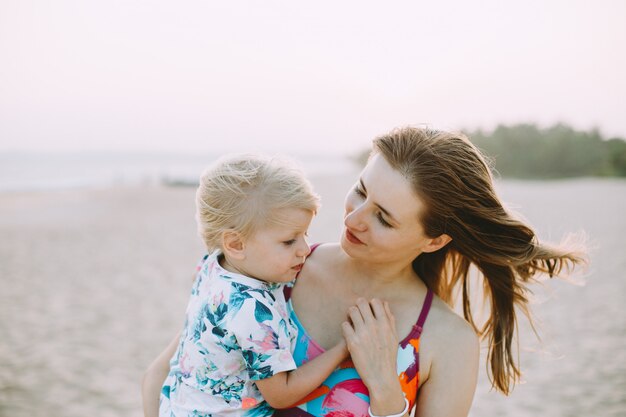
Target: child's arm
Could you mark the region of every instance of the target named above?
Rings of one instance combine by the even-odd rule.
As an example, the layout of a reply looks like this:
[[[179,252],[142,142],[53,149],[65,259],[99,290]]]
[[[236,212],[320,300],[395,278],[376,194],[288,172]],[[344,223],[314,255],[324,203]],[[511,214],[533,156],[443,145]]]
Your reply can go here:
[[[314,359],[291,371],[278,373],[268,378],[255,381],[258,388],[264,398],[271,407],[279,409],[288,407],[300,400],[322,384],[322,383],[343,360],[347,357],[348,353],[345,340],[342,340],[339,344],[326,351]]]

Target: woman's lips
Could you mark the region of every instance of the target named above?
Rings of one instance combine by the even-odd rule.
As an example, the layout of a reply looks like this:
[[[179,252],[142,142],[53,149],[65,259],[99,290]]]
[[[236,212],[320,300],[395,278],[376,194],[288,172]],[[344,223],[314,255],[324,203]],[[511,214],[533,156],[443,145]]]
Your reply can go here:
[[[354,244],[358,244],[362,245],[364,243],[361,241],[353,234],[352,234],[347,228],[345,233],[346,235],[346,239],[350,242]]]

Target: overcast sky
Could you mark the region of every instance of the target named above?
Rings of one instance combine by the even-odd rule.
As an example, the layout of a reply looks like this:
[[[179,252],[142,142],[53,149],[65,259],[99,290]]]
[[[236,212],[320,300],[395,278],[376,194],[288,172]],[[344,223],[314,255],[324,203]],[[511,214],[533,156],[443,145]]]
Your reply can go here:
[[[276,151],[349,152],[365,148],[373,136],[399,125],[427,123],[440,128],[491,128],[498,123],[536,122],[543,126],[562,120],[579,128],[599,127],[604,134],[626,136],[626,2],[621,0],[465,1],[290,1],[38,0],[0,0],[0,150],[29,150]]]

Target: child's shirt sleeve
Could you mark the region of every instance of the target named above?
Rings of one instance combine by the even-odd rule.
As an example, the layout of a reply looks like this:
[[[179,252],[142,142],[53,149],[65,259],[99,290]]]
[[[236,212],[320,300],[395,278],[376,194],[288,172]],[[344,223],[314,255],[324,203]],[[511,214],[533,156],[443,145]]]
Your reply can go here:
[[[242,304],[240,309],[232,317],[230,323],[232,332],[235,336],[241,349],[248,375],[251,380],[266,379],[278,373],[297,369],[291,350],[291,337],[286,320],[279,312],[277,307],[273,304],[271,296],[265,296],[261,293],[256,293],[251,297],[246,299]]]

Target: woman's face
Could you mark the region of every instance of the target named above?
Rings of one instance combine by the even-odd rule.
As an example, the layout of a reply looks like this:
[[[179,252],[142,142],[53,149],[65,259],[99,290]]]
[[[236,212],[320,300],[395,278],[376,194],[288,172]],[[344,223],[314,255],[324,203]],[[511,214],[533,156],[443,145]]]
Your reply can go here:
[[[371,158],[354,187],[350,190],[345,200],[344,228],[341,238],[341,246],[349,256],[369,262],[410,262],[426,248],[433,240],[425,236],[418,217],[425,205],[415,193],[407,179],[389,165],[382,155],[378,154]]]

